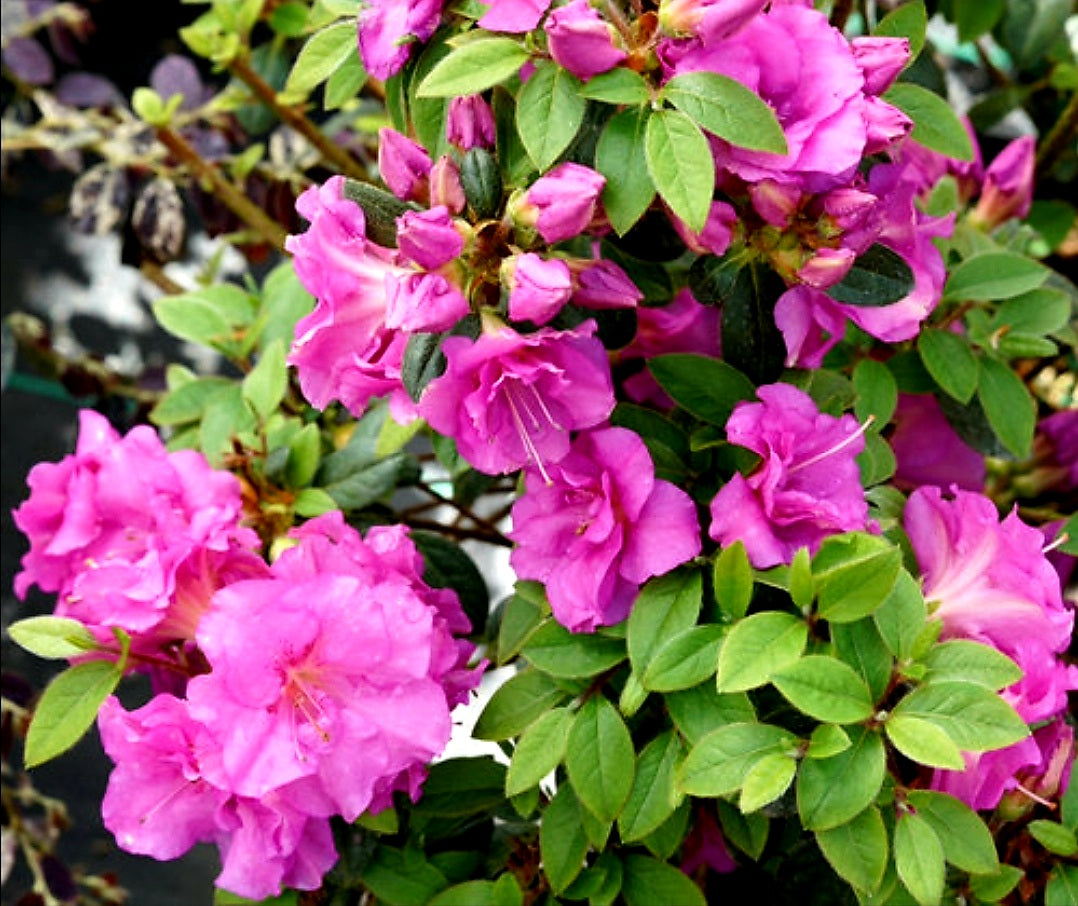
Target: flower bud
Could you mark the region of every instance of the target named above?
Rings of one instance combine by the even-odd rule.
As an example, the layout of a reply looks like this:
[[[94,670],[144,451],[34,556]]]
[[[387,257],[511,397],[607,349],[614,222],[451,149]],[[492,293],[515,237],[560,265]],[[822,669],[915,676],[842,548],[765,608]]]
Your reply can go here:
[[[425,211],[407,211],[397,219],[397,243],[401,252],[421,267],[433,270],[459,256],[463,250],[464,240],[454,224],[446,207],[440,205]]]
[[[739,31],[766,6],[766,0],[661,0],[658,13],[660,26],[665,33],[677,36],[696,36],[706,43],[728,37]]]
[[[817,289],[826,290],[841,281],[849,271],[856,257],[854,252],[847,248],[821,248],[797,270],[797,278],[803,283]]]
[[[527,320],[541,326],[552,319],[569,299],[572,292],[572,281],[569,267],[564,260],[554,258],[545,259],[535,253],[525,253],[505,260],[502,265],[501,276],[503,282],[509,287],[508,310],[510,318],[515,321]]]
[[[909,135],[913,128],[913,120],[897,107],[877,97],[867,95],[865,99],[864,113],[867,132],[864,154],[869,155],[879,153]]]
[[[580,79],[586,81],[596,75],[612,69],[624,60],[627,56],[624,50],[615,44],[616,32],[586,0],[571,0],[565,5],[557,8],[551,13],[544,26],[548,39],[549,50],[555,62]]]
[[[469,313],[469,304],[459,289],[441,274],[415,272],[387,282],[385,323],[388,328],[407,331],[436,332],[450,329],[463,317]]]
[[[492,149],[495,144],[495,122],[491,107],[479,94],[457,96],[450,99],[448,107],[446,135],[448,141],[462,150],[478,147]]]
[[[384,126],[379,131],[378,167],[383,180],[397,198],[408,201],[425,201],[429,194],[429,180],[432,163],[430,156],[423,147],[395,130]]]
[[[991,229],[1008,219],[1025,217],[1029,212],[1032,202],[1034,173],[1035,140],[1032,136],[1026,135],[1013,140],[999,153],[985,171],[981,195],[971,215],[971,221],[986,229]]]
[[[463,211],[466,204],[465,192],[462,185],[460,168],[454,158],[447,153],[434,162],[429,175],[429,188],[430,202],[432,206],[443,205],[453,214],[459,214]]]
[[[787,226],[799,207],[802,195],[801,189],[796,185],[780,183],[770,179],[764,179],[749,185],[749,192],[753,209],[770,225],[781,228]]]
[[[585,308],[596,309],[630,308],[635,306],[644,298],[643,294],[620,266],[607,259],[590,260],[582,259],[575,259],[569,262],[569,268],[574,278],[573,303]]]
[[[515,225],[535,228],[546,242],[553,243],[574,237],[585,231],[595,216],[600,193],[605,184],[605,177],[590,168],[567,161],[539,178],[521,195],[512,200],[510,211]]]
[[[874,36],[860,36],[852,39],[851,46],[855,61],[862,71],[865,80],[864,91],[867,95],[878,96],[888,89],[910,60],[909,40],[905,38]]]

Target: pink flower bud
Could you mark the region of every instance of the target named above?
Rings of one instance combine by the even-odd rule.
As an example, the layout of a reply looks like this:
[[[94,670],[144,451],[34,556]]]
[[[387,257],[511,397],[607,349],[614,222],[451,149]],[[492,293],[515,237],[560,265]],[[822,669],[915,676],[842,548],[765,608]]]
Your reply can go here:
[[[572,0],[564,6],[558,7],[552,12],[544,25],[551,55],[556,62],[577,77],[585,81],[618,65],[627,55],[624,50],[614,44],[616,32],[586,0]]]
[[[864,153],[868,155],[879,153],[909,135],[913,127],[913,121],[902,110],[877,97],[867,95],[864,99],[864,116],[867,132]]]
[[[387,328],[409,331],[421,331],[436,332],[450,329],[470,311],[468,303],[458,288],[441,274],[415,272],[387,283],[385,320]]]
[[[798,270],[796,276],[803,283],[818,289],[825,290],[833,286],[843,279],[849,271],[856,257],[852,249],[844,248],[821,248]]]
[[[592,260],[577,259],[568,264],[573,273],[575,285],[572,300],[574,304],[591,309],[605,309],[634,307],[644,298],[643,294],[621,267],[607,259]]]
[[[723,201],[713,201],[703,230],[699,233],[692,232],[685,223],[675,216],[671,215],[671,221],[676,230],[689,249],[699,254],[723,255],[731,244],[732,232],[738,220],[736,212],[732,206]]]
[[[511,33],[524,33],[536,28],[551,0],[491,0],[488,11],[478,20],[478,24],[482,29]]]
[[[431,169],[429,177],[429,186],[430,202],[431,206],[444,205],[452,214],[459,214],[466,207],[466,198],[461,180],[459,166],[454,158],[447,153],[436,160]]]
[[[456,228],[445,206],[440,205],[425,211],[408,211],[396,219],[398,248],[401,252],[421,267],[433,270],[459,256],[463,250],[464,240]]]
[[[986,169],[980,198],[971,215],[971,220],[989,230],[1008,219],[1025,217],[1029,212],[1032,201],[1034,173],[1035,140],[1032,136],[1026,135],[1013,140],[1001,151]]]
[[[854,59],[863,72],[865,81],[864,90],[866,94],[876,96],[881,94],[888,89],[910,60],[909,42],[907,38],[866,36],[852,38],[851,45]]]
[[[508,310],[510,318],[516,321],[527,320],[542,326],[553,318],[569,299],[572,292],[572,281],[569,266],[561,259],[545,259],[535,253],[525,253],[506,260],[503,264],[503,279],[509,286]]]
[[[383,180],[392,192],[400,199],[422,201],[429,196],[429,179],[432,163],[430,156],[423,147],[395,130],[384,126],[379,131],[378,167]]]
[[[764,179],[748,186],[752,207],[768,224],[781,228],[787,225],[798,209],[803,194],[797,184],[781,183],[771,179]]]
[[[595,216],[600,193],[605,184],[605,177],[590,168],[567,161],[535,181],[513,207],[513,216],[521,225],[534,227],[546,242],[553,243],[574,237],[585,231]]]
[[[473,147],[492,149],[495,144],[495,122],[491,107],[479,94],[451,98],[448,107],[446,134],[448,141],[462,150],[467,150]]]
[[[658,11],[660,26],[664,32],[677,36],[695,36],[708,43],[728,37],[739,31],[766,6],[766,0],[661,0]]]

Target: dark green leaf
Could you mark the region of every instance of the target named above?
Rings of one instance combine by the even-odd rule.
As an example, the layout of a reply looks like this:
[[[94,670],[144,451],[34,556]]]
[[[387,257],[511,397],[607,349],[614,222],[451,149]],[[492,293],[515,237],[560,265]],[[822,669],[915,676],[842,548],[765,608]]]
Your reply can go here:
[[[977,874],[991,874],[997,872],[1000,866],[993,837],[981,817],[965,803],[946,793],[929,790],[911,790],[908,794],[908,801],[935,831],[943,847],[946,860],[962,870]]]
[[[627,906],[654,906],[664,904],[683,906],[707,906],[703,893],[686,875],[673,866],[647,856],[630,854],[624,858],[624,876],[622,890]]]
[[[417,209],[415,205],[401,200],[389,192],[371,184],[352,179],[345,179],[342,195],[355,202],[363,209],[365,221],[365,232],[368,239],[384,247],[395,248],[397,240],[396,219],[408,211]]]
[[[1020,460],[1030,456],[1036,424],[1036,404],[1027,387],[1020,377],[1004,363],[989,357],[983,357],[980,362],[980,373],[977,391],[977,398],[988,421],[996,435],[1010,453]]]
[[[733,723],[755,722],[756,716],[755,711],[747,695],[743,693],[722,694],[717,691],[713,682],[706,682],[691,689],[663,694],[667,709],[675,725],[689,743],[695,744],[705,735],[718,727]]]
[[[543,819],[540,825],[540,850],[543,861],[543,869],[553,891],[559,894],[574,880],[584,867],[584,860],[589,847],[589,842],[582,825],[582,807],[571,784],[562,784],[543,814]]]
[[[911,139],[946,156],[965,161],[972,161],[974,156],[973,146],[965,127],[947,100],[922,86],[909,82],[900,82],[895,84],[883,95],[883,99],[897,107],[909,116],[914,123]]]
[[[568,708],[554,708],[542,716],[523,732],[513,753],[506,778],[506,795],[514,796],[535,786],[558,766],[564,756],[574,715]]]
[[[645,138],[647,122],[650,114],[647,108],[631,108],[615,114],[606,124],[596,146],[595,167],[606,179],[602,194],[603,207],[615,231],[623,236],[640,218],[654,199],[656,190],[646,167],[639,166],[645,155]]]
[[[701,419],[715,425],[724,426],[736,403],[755,398],[755,385],[741,372],[720,360],[694,353],[673,353],[653,357],[647,363],[647,367],[661,386],[682,408]]]
[[[738,270],[721,312],[721,331],[724,360],[758,384],[774,382],[783,371],[786,353],[785,341],[775,321],[774,311],[775,303],[785,290],[785,285],[781,277],[768,266],[754,262]]]
[[[758,812],[745,815],[732,804],[720,798],[716,804],[721,827],[727,840],[755,861],[759,859],[766,845],[770,828],[770,821],[766,816]]]
[[[897,385],[893,376],[885,364],[874,359],[867,358],[860,361],[855,368],[852,377],[854,388],[857,394],[855,413],[859,421],[863,423],[872,416],[874,430],[880,431],[890,422],[896,407],[898,394]]]
[[[1005,6],[1005,0],[953,0],[953,18],[958,30],[958,40],[963,43],[974,41],[991,31],[1002,16]]]
[[[482,574],[473,560],[462,547],[433,532],[412,530],[410,536],[424,559],[423,581],[436,588],[447,588],[455,591],[472,625],[472,631],[478,634],[483,632],[489,610],[489,591]]]
[[[862,728],[850,728],[851,747],[829,758],[803,760],[799,771],[797,782],[797,803],[802,822],[806,829],[817,831],[832,829],[850,821],[873,803],[883,784],[886,772],[886,751],[879,734]]]
[[[827,290],[827,294],[837,301],[846,304],[865,307],[878,307],[892,304],[907,296],[913,290],[914,280],[912,271],[904,258],[884,245],[877,243],[857,257],[848,273],[841,281]]]
[[[566,700],[569,696],[547,676],[533,669],[527,669],[514,675],[496,689],[480,714],[472,733],[476,739],[494,741],[506,739],[518,735],[545,712]]]
[[[620,837],[625,843],[639,840],[656,830],[674,811],[679,803],[679,797],[675,788],[674,779],[675,766],[681,754],[681,745],[676,733],[667,731],[654,739],[645,746],[637,760],[634,783],[623,811],[618,820]]]
[[[947,330],[929,328],[922,330],[918,338],[918,351],[925,367],[939,386],[949,395],[963,403],[968,403],[976,390],[979,372],[978,361],[965,337]]]
[[[588,699],[581,707],[570,731],[565,761],[569,777],[584,806],[601,821],[613,821],[619,816],[634,783],[635,755],[633,744],[629,731],[618,712],[605,697],[596,695]]]
[[[875,36],[908,38],[910,45],[911,63],[919,56],[925,42],[927,27],[927,13],[925,5],[921,0],[912,0],[912,2],[905,2],[891,9],[878,23],[873,32]]]
[[[381,844],[369,860],[364,864],[360,874],[362,881],[380,900],[391,906],[425,906],[433,896],[448,886],[448,881],[442,872],[416,852],[412,851],[407,852]]]

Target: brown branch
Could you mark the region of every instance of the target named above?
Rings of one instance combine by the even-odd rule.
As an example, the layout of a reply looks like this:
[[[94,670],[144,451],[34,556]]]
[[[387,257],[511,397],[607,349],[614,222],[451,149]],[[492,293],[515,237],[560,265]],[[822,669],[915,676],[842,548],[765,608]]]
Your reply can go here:
[[[260,101],[270,107],[279,120],[303,137],[343,174],[357,180],[369,182],[370,178],[366,171],[344,148],[330,140],[319,128],[296,107],[283,105],[278,100],[276,90],[255,71],[246,56],[238,56],[229,63],[229,71],[246,84]]]

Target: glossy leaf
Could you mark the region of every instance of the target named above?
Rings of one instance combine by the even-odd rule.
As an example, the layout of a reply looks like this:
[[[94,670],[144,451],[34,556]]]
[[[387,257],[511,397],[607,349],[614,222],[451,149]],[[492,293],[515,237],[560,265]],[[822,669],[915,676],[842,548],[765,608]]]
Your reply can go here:
[[[847,274],[836,284],[827,290],[827,294],[837,301],[846,304],[864,307],[877,307],[893,304],[910,294],[914,286],[913,272],[902,256],[878,242],[856,258]]]
[[[694,353],[672,353],[652,357],[647,363],[648,369],[666,392],[685,410],[705,421],[724,427],[736,403],[755,398],[755,385],[741,372],[720,360]]]
[[[539,62],[517,97],[516,122],[518,132],[532,160],[541,171],[548,170],[575,137],[583,121],[586,103],[579,91],[581,82],[566,70],[554,63]]]
[[[702,607],[702,577],[698,570],[682,568],[653,579],[644,585],[630,613],[627,624],[626,640],[629,657],[635,671],[641,674],[646,669],[653,655],[665,640],[695,625]]]
[[[944,288],[944,302],[1004,300],[1034,290],[1043,284],[1050,272],[1043,264],[1018,253],[1001,251],[982,253],[966,259],[950,270]]]
[[[595,167],[606,179],[601,196],[603,207],[612,226],[619,235],[624,235],[634,226],[650,205],[656,194],[655,186],[646,166],[640,166],[640,161],[644,159],[646,126],[650,113],[647,108],[630,108],[614,115],[605,125],[596,146]]]
[[[54,677],[45,688],[35,708],[26,739],[24,758],[26,768],[33,768],[63,753],[76,744],[93,724],[100,707],[116,688],[122,676],[120,667],[111,661],[95,660],[70,667]]]
[[[553,891],[559,894],[576,878],[584,867],[584,860],[590,844],[581,823],[581,812],[583,807],[579,802],[572,786],[563,783],[544,812],[539,830],[540,850],[542,856],[544,873]]]
[[[977,397],[986,418],[996,435],[1009,452],[1020,459],[1030,456],[1036,424],[1036,404],[1022,379],[1009,367],[993,358],[985,357],[980,360],[980,373],[977,392]]]
[[[1029,729],[1009,704],[993,691],[975,683],[951,681],[941,681],[924,685],[902,698],[893,710],[891,714],[921,718],[937,725],[963,750],[974,752],[986,751],[1010,745],[1029,736]]]
[[[895,826],[893,843],[894,859],[898,875],[904,885],[920,906],[935,906],[942,901],[945,876],[944,851],[937,835],[928,822],[916,813],[902,813]]]
[[[679,218],[694,232],[703,231],[709,212],[715,183],[715,174],[710,148],[704,135],[688,116],[675,110],[659,110],[653,112],[646,123],[644,145],[647,171],[659,194]]]
[[[935,768],[959,771],[964,770],[966,766],[961,751],[957,745],[943,729],[925,719],[901,714],[891,714],[885,724],[885,729],[888,739],[897,750],[914,762]]]
[[[900,82],[895,84],[883,95],[883,99],[897,107],[909,116],[915,124],[910,138],[938,153],[964,161],[973,161],[974,153],[971,140],[964,126],[953,109],[944,98],[928,89],[911,82]]]
[[[928,328],[923,330],[918,337],[918,351],[926,369],[940,387],[951,396],[963,403],[968,403],[976,391],[979,373],[978,362],[966,338],[946,330]]]
[[[572,633],[551,618],[530,635],[521,652],[524,657],[537,668],[555,677],[578,678],[593,676],[616,665],[627,657],[624,641],[609,638],[599,634]]]
[[[649,742],[641,752],[637,760],[633,786],[623,811],[618,819],[619,835],[624,842],[631,842],[639,840],[656,830],[677,809],[680,799],[675,786],[675,768],[681,753],[681,745],[676,732],[667,731]]]
[[[633,742],[628,729],[614,706],[602,696],[592,696],[581,707],[570,731],[565,761],[569,777],[583,805],[600,820],[613,821],[618,817],[627,800],[634,781],[635,757]]]
[[[38,657],[50,659],[65,659],[83,655],[101,647],[95,636],[80,622],[72,618],[42,615],[19,620],[7,626],[7,633],[16,644]]]
[[[705,797],[727,796],[739,791],[749,768],[764,756],[791,751],[797,739],[790,731],[774,725],[759,723],[738,723],[721,727],[707,734],[692,747],[678,770],[677,779],[679,789],[690,795]]]
[[[667,692],[688,689],[715,675],[719,646],[725,630],[719,626],[710,624],[690,628],[671,637],[663,639],[650,661],[641,678],[642,687],[650,691]]]
[[[735,624],[724,641],[719,654],[717,678],[717,687],[720,692],[740,692],[761,686],[769,681],[774,673],[795,662],[802,655],[808,636],[808,627],[804,621],[784,612],[761,612],[750,616]]]
[[[943,847],[946,860],[960,869],[976,874],[992,874],[999,870],[1000,865],[993,836],[983,820],[970,806],[950,794],[931,790],[911,790],[907,796],[908,801],[935,831]]]
[[[883,784],[886,772],[886,751],[879,734],[859,728],[850,732],[851,747],[828,758],[803,760],[798,774],[796,787],[798,811],[805,829],[816,831],[832,829],[848,822],[858,815],[874,801]]]
[[[810,654],[774,672],[770,680],[784,697],[799,710],[818,720],[838,724],[847,724],[867,719],[873,713],[873,702],[865,681],[848,665],[834,657]]]
[[[632,854],[625,856],[622,894],[628,906],[654,906],[658,904],[677,904],[681,906],[707,906],[703,893],[688,877],[674,866],[647,856]]]
[[[478,717],[472,734],[476,739],[494,741],[508,739],[519,734],[543,714],[568,698],[568,694],[554,683],[552,679],[533,669],[527,669],[512,676],[497,688]]]
[[[515,39],[499,36],[493,36],[482,39],[473,40],[451,50],[445,57],[438,61],[418,85],[417,97],[448,97],[479,93],[504,81],[517,73],[522,65],[529,59],[529,52]]]
[[[759,95],[736,80],[715,72],[697,71],[675,76],[665,83],[659,96],[672,104],[702,128],[733,145],[747,149],[785,155],[788,149],[784,133],[773,110]]]
[[[816,832],[816,839],[821,851],[836,873],[857,890],[868,893],[876,891],[882,883],[890,854],[889,837],[878,807],[870,807],[848,822],[831,829]]]

